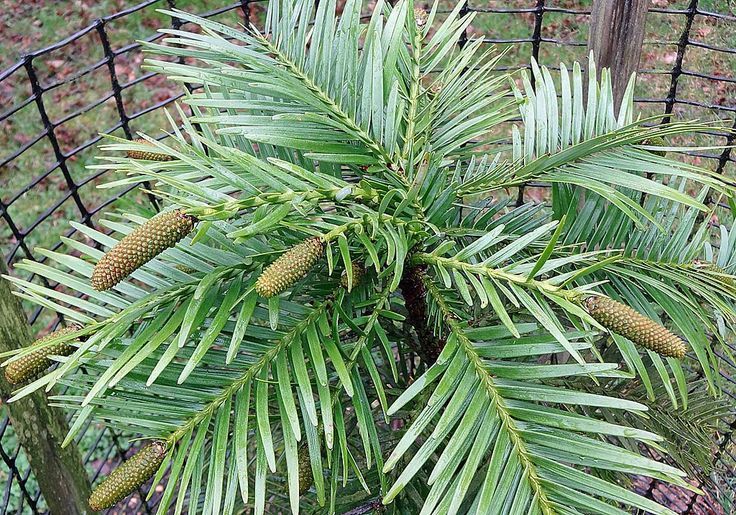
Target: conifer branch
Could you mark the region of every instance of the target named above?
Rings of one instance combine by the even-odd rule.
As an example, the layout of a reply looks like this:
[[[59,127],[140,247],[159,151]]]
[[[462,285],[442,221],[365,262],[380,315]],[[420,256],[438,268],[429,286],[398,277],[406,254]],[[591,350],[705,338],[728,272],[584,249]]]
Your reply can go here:
[[[186,212],[202,220],[217,220],[231,218],[237,215],[242,210],[257,208],[266,205],[280,205],[297,201],[301,203],[315,203],[324,201],[341,202],[353,200],[370,204],[375,204],[377,197],[356,185],[350,185],[342,188],[336,187],[329,189],[315,189],[307,191],[289,191],[281,193],[267,192],[254,196],[207,206],[199,206],[187,208]]]
[[[177,106],[183,124],[171,117],[171,143],[133,143],[114,138],[104,162],[119,178],[112,187],[150,180],[171,208],[155,219],[131,213],[101,223],[125,238],[74,223],[82,238],[63,240],[73,252],[43,251],[44,263],[25,261],[17,267],[60,287],[14,278],[22,296],[84,325],[79,331],[19,351],[6,363],[11,374],[25,363],[34,371],[50,364],[46,353],[71,354],[51,373],[19,389],[16,398],[64,379],[73,392],[54,399],[78,414],[66,441],[72,441],[93,416],[159,443],[106,482],[97,506],[114,502],[158,468],[157,481],[166,477],[160,512],[202,506],[212,513],[236,512],[238,495],[257,514],[313,508],[311,489],[320,505],[361,505],[349,512],[358,515],[399,499],[399,511],[456,515],[472,505],[478,513],[640,510],[662,515],[670,512],[589,469],[645,475],[685,486],[682,470],[649,459],[609,436],[650,444],[662,437],[633,425],[647,406],[629,399],[585,391],[589,377],[628,381],[617,369],[620,359],[594,360],[599,332],[580,329],[588,325],[618,333],[605,356],[619,351],[650,392],[660,377],[673,403],[688,394],[679,362],[636,350],[631,341],[679,358],[685,352],[682,342],[642,314],[663,313],[690,344],[713,390],[718,364],[704,330],[724,340],[736,321],[733,234],[723,225],[717,234],[696,218],[709,190],[732,196],[736,188],[713,173],[647,151],[644,139],[705,131],[705,125],[682,123],[645,127],[633,114],[633,86],[615,117],[608,72],[584,85],[581,66],[551,70],[534,62],[507,98],[508,73],[496,73],[501,55],[478,39],[459,44],[473,17],[459,4],[449,12],[410,10],[413,2],[383,3],[364,24],[361,0],[347,0],[338,12],[336,0],[269,1],[265,36],[178,11],[165,11],[200,29],[176,29],[148,48],[172,59],[147,61],[172,79],[204,86],[187,97],[192,116]],[[515,207],[487,196],[494,190],[532,181],[551,184],[551,203]],[[481,154],[513,117],[509,147]],[[418,376],[402,353],[408,341],[427,369]],[[601,294],[641,309],[641,315],[599,299]],[[377,422],[397,414],[395,425]]]
[[[402,156],[404,161],[408,161],[412,155],[414,143],[419,101],[421,97],[421,68],[423,32],[419,27],[415,27],[413,36],[410,47],[411,70],[411,74],[409,78],[409,97],[408,95],[409,110],[407,114],[405,140]],[[417,26],[420,22],[421,12],[416,17]],[[426,22],[426,12],[425,15],[425,24]]]
[[[581,298],[583,294],[573,289],[568,289],[560,287],[548,281],[542,281],[530,278],[525,275],[516,274],[507,272],[498,268],[489,267],[482,264],[472,264],[450,257],[442,257],[427,253],[415,253],[412,257],[412,262],[417,264],[436,265],[440,265],[446,268],[458,270],[495,279],[539,291],[545,294],[560,297],[572,302],[576,302]]]
[[[508,434],[513,446],[516,450],[520,461],[526,472],[527,478],[538,502],[541,512],[545,515],[554,515],[555,511],[553,504],[548,497],[535,466],[529,453],[525,442],[519,430],[506,405],[503,397],[499,392],[492,376],[487,370],[472,343],[465,333],[463,325],[449,307],[437,286],[425,274],[423,281],[427,291],[433,298],[440,310],[445,323],[460,345],[462,350],[470,361],[487,392],[504,429]]]
[[[291,329],[255,363],[246,370],[238,377],[224,390],[207,404],[204,408],[196,412],[194,416],[167,437],[168,445],[173,445],[190,431],[197,427],[201,422],[210,418],[217,410],[221,406],[244,386],[251,381],[266,367],[270,365],[281,351],[289,347],[296,339],[300,337],[310,324],[314,324],[333,301],[327,300],[316,305],[304,319]]]
[[[377,141],[345,112],[330,95],[313,82],[309,75],[294,62],[264,35],[256,32],[255,36],[262,45],[286,68],[313,94],[318,98],[337,120],[344,124],[352,134],[356,135],[377,158],[386,166],[390,168],[395,168],[396,164],[392,162],[391,156],[381,143]]]

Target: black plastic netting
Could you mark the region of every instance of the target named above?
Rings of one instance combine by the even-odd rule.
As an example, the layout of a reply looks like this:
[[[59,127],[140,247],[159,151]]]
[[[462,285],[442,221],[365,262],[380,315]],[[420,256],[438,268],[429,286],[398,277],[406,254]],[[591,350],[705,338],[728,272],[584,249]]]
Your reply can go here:
[[[96,20],[81,30],[52,45],[30,53],[0,73],[0,251],[9,266],[22,257],[44,262],[36,247],[65,250],[58,236],[83,237],[67,223],[69,219],[94,227],[101,211],[133,202],[155,211],[156,203],[134,186],[115,190],[96,188],[107,180],[104,170],[89,171],[85,166],[92,163],[103,132],[131,139],[138,130],[157,137],[168,123],[162,109],[183,95],[176,86],[163,78],[141,70],[142,50],[139,40],[153,41],[163,37],[154,30],[162,26],[182,27],[182,21],[156,13],[156,8],[177,6],[175,0],[148,0]],[[736,17],[728,0],[651,0],[635,100],[644,115],[663,114],[674,119],[724,120],[736,129]],[[478,12],[467,36],[485,34],[487,43],[512,47],[500,66],[508,70],[533,58],[554,70],[560,61],[587,63],[587,42],[591,0],[470,0],[464,9]],[[640,478],[632,487],[684,514],[734,513],[732,477],[736,462],[736,420],[727,420],[728,430],[720,434],[716,457],[718,477],[726,479],[709,486],[706,497]],[[0,513],[45,513],[45,503],[7,417],[0,421],[0,480],[4,481]],[[92,423],[77,439],[91,480],[109,472],[130,450],[127,436]],[[258,23],[266,9],[261,2],[245,0],[234,3],[214,0],[199,3],[210,10],[198,13],[234,26],[246,22]],[[723,174],[735,174],[732,149],[691,152],[686,158]],[[58,323],[58,315],[28,305],[28,317],[38,334],[49,330]],[[155,492],[147,503],[145,488],[117,512],[152,513],[158,500]],[[736,401],[736,365],[723,356],[725,394]],[[696,142],[700,146],[728,146],[734,144],[734,135],[715,130]],[[524,202],[544,199],[542,188],[528,188],[520,195]]]

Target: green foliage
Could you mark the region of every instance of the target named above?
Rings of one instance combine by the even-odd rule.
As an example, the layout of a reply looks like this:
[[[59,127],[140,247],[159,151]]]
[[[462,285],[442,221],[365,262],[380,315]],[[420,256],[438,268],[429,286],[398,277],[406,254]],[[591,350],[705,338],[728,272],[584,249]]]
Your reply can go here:
[[[651,146],[659,138],[711,130],[696,123],[653,125],[634,117],[630,87],[615,114],[608,73],[590,74],[585,98],[581,67],[562,68],[558,90],[549,70],[532,65],[536,88],[524,72],[518,89],[510,75],[494,69],[500,55],[477,40],[457,44],[474,15],[461,15],[461,5],[448,14],[415,12],[412,2],[379,3],[365,24],[357,0],[349,0],[337,18],[335,1],[277,0],[270,3],[264,32],[242,31],[176,11],[176,15],[201,27],[199,31],[168,30],[161,44],[148,44],[150,52],[173,59],[147,61],[147,67],[179,81],[203,86],[183,99],[193,112],[179,128],[172,120],[171,137],[161,143],[145,135],[147,150],[173,159],[157,162],[121,157],[142,144],[114,139],[101,165],[119,174],[111,188],[148,181],[165,201],[199,221],[194,231],[153,259],[139,260],[129,278],[107,291],[96,291],[88,282],[103,252],[147,221],[133,214],[111,215],[100,231],[74,224],[90,243],[64,239],[71,253],[41,251],[49,263],[24,262],[18,267],[65,286],[64,292],[14,278],[21,297],[58,311],[83,327],[72,335],[82,342],[55,370],[17,391],[16,397],[61,383],[71,388],[53,401],[76,412],[68,442],[93,418],[165,443],[168,451],[154,480],[166,477],[160,512],[231,513],[243,503],[258,513],[344,511],[381,502],[395,513],[624,513],[633,507],[662,515],[670,511],[616,483],[618,474],[641,474],[687,487],[684,471],[641,455],[642,446],[666,450],[662,437],[640,422],[648,406],[614,391],[590,393],[595,385],[639,379],[649,399],[662,389],[674,407],[687,402],[689,389],[682,362],[638,349],[622,335],[612,334],[615,344],[601,350],[607,332],[584,308],[592,292],[614,298],[685,338],[692,349],[691,365],[703,368],[710,394],[718,393],[716,346],[731,332],[734,319],[733,245],[722,227],[715,259],[711,229],[697,214],[707,214],[706,193],[731,197],[734,187],[708,171],[671,159],[680,148]],[[505,191],[541,182],[551,186],[550,204],[510,206]],[[510,127],[510,145],[499,144],[496,134]]]
[[[599,393],[605,388],[614,389],[627,398],[646,404],[649,408],[645,417],[640,418],[639,425],[664,437],[662,446],[669,457],[684,468],[690,476],[704,481],[707,486],[712,481],[718,481],[719,472],[712,461],[714,454],[718,452],[716,443],[722,438],[719,433],[727,428],[727,422],[733,414],[733,406],[725,396],[715,397],[708,393],[706,382],[691,379],[688,383],[687,404],[672,403],[661,385],[656,388],[657,401],[651,402],[647,397],[647,391],[639,381],[613,382],[591,389]],[[622,413],[609,412],[609,415],[618,421]]]

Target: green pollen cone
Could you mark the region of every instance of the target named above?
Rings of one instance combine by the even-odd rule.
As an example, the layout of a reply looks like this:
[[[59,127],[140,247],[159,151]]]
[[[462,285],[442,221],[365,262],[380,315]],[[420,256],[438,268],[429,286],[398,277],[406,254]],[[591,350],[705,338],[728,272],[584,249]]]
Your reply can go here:
[[[686,350],[683,340],[658,323],[642,315],[626,305],[606,297],[593,296],[585,299],[585,306],[591,316],[604,327],[627,338],[636,344],[653,351],[663,356],[674,357],[680,359],[684,357]]]
[[[134,159],[140,160],[155,161],[171,161],[175,159],[173,157],[162,153],[145,151],[137,150],[127,150],[127,157]],[[140,138],[134,140],[135,143],[144,144],[153,147],[151,143],[144,139]]]
[[[321,258],[324,252],[324,246],[320,238],[315,237],[298,244],[291,248],[265,269],[257,281],[255,287],[257,294],[267,298],[280,294],[305,276]]]
[[[697,260],[693,262],[694,267],[701,270],[718,275],[718,279],[724,283],[731,287],[736,287],[733,279],[729,273],[725,269],[714,263]]]
[[[95,488],[89,499],[90,508],[96,512],[111,507],[129,495],[142,485],[156,473],[163,461],[167,450],[166,442],[156,441],[143,448],[117,468],[101,483]]]
[[[48,356],[67,356],[71,354],[76,350],[72,343],[79,340],[73,340],[49,345],[31,353],[7,365],[5,372],[5,377],[9,384],[16,384],[24,382],[49,368],[54,363]],[[34,341],[32,345],[37,345],[59,336],[77,331],[78,327],[66,327],[58,330],[46,336]]]
[[[352,262],[351,266],[352,268],[352,274],[353,278],[352,283],[352,287],[353,289],[360,285],[362,279],[365,273],[365,270],[363,264],[358,262]],[[348,278],[346,272],[342,272],[341,279],[340,283],[343,288],[348,288]]]
[[[91,284],[93,288],[99,291],[107,290],[117,284],[143,265],[157,256],[165,250],[174,246],[182,239],[193,230],[196,219],[180,210],[174,210],[155,216],[126,236],[104,255],[95,266],[91,279]]]
[[[313,479],[308,446],[304,445],[299,449],[298,456],[298,469],[299,491],[299,496],[306,494],[310,489],[313,484]]]
[[[665,147],[667,145],[665,139],[659,136],[656,136],[642,142],[643,144],[651,146]],[[650,150],[650,152],[661,157],[666,157],[667,152],[663,150]]]

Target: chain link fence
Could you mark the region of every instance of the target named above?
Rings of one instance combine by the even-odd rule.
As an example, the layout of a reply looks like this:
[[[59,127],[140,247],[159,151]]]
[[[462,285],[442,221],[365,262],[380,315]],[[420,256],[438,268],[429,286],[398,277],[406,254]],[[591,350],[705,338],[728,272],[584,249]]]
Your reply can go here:
[[[105,181],[104,170],[89,171],[101,132],[131,139],[140,130],[156,137],[167,124],[162,108],[184,95],[162,77],[141,71],[142,47],[136,40],[155,41],[163,36],[154,30],[163,26],[180,28],[183,21],[156,13],[156,8],[177,7],[175,0],[148,0],[102,18],[51,46],[30,53],[0,74],[0,255],[10,265],[23,257],[42,262],[46,259],[35,247],[65,250],[57,235],[78,239],[80,234],[66,223],[69,218],[94,228],[98,215],[108,208],[136,205],[136,209],[154,212],[159,206],[136,186],[115,190],[95,188]],[[651,0],[635,101],[645,115],[663,114],[663,120],[678,119],[723,120],[736,129],[736,18],[727,0]],[[560,61],[586,61],[591,0],[521,0],[503,1],[469,0],[464,10],[478,12],[466,36],[485,34],[487,43],[511,48],[500,65],[503,69],[517,69],[531,57],[554,70]],[[733,472],[736,462],[736,419],[725,421],[729,428],[720,435],[716,457],[718,476],[727,479],[713,485],[705,496],[644,480],[637,480],[632,487],[684,514],[733,513]],[[46,507],[7,417],[0,422],[0,480],[4,481],[0,513],[45,513]],[[92,423],[77,439],[92,482],[115,467],[131,451],[126,436]],[[715,130],[694,142],[700,146],[723,146],[717,150],[691,152],[686,158],[720,173],[733,175],[736,160],[729,146],[734,144],[734,134]],[[213,0],[201,3],[210,10],[199,14],[230,24],[258,22],[265,6],[254,0],[230,3]],[[58,315],[28,305],[28,317],[38,334],[53,329],[59,322]],[[151,513],[157,504],[157,491],[146,502],[146,490],[130,498],[123,513]],[[736,365],[723,355],[725,394],[736,403]],[[533,186],[520,194],[519,201],[540,201],[545,192]],[[59,63],[71,64],[59,71]]]

